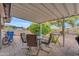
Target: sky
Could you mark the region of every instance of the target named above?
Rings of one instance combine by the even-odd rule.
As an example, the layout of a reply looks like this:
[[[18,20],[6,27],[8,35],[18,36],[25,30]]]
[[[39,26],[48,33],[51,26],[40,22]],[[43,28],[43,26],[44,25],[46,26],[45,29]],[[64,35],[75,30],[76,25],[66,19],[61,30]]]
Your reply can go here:
[[[65,28],[71,28],[71,25],[69,23],[65,22],[64,24]]]
[[[10,23],[5,23],[5,25],[12,25],[13,26],[26,28],[30,26],[32,23],[32,22],[25,20],[19,18],[13,17],[11,17],[11,19]]]
[[[77,19],[75,23],[78,24],[79,24],[79,19]]]
[[[64,24],[65,28],[71,28],[71,25],[69,23],[65,22]],[[73,23],[77,24],[75,25],[79,24],[79,19],[75,19],[77,20]],[[58,29],[58,27],[54,25],[51,27],[54,28]]]
[[[66,22],[64,24],[65,28],[71,28],[71,25]],[[54,29],[58,29],[60,28],[55,25],[52,25],[51,28]]]

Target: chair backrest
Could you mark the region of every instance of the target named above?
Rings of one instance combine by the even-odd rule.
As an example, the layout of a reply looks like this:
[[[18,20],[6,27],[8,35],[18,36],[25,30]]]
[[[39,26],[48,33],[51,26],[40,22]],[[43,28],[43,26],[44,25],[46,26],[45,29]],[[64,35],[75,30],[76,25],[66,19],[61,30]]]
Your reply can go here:
[[[52,43],[56,43],[55,44],[59,41],[59,35],[53,35],[52,37],[52,41],[51,39]]]
[[[23,43],[27,43],[26,36],[26,34],[24,33],[20,33],[20,36]]]
[[[50,44],[52,38],[52,34],[50,33],[49,39],[47,44]]]
[[[12,31],[7,31],[7,33],[8,41],[12,41],[13,39],[14,32]]]
[[[27,34],[26,38],[27,36],[27,46],[32,47],[37,47],[37,35],[29,34]]]
[[[75,38],[79,46],[79,36],[78,36]]]

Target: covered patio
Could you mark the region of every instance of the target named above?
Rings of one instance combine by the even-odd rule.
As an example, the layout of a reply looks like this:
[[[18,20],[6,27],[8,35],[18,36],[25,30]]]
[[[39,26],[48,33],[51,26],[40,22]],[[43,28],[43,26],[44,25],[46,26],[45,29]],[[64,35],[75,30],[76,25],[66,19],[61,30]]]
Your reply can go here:
[[[65,28],[64,26],[65,18],[73,16],[79,15],[79,4],[70,3],[72,4],[64,3],[66,4],[60,3],[41,3],[37,4],[29,3],[30,4],[26,3],[28,4],[16,3],[18,4],[14,3],[15,4],[11,3],[13,4],[0,4],[0,10],[1,8],[0,17],[1,20],[0,25],[0,33],[1,31],[0,36],[0,46],[1,50],[0,51],[0,55],[9,55],[13,56],[11,55],[19,56],[17,55],[25,56],[25,50],[21,49],[22,45],[21,47],[22,43],[19,36],[14,36],[14,41],[15,41],[12,46],[6,47],[2,46],[1,39],[2,35],[1,37],[2,32],[3,34],[2,27],[4,24],[4,22],[9,22],[10,17],[14,16],[15,17],[21,18],[26,20],[27,19],[30,21],[40,24],[41,24],[41,23],[49,21],[53,21],[57,20],[62,19],[63,23],[62,25],[62,29],[63,33],[62,32],[63,36],[62,34],[59,39],[61,47],[57,44],[58,45],[51,44],[49,45],[53,48],[51,49],[47,49],[45,46],[44,49],[46,49],[51,52],[48,54],[45,53],[41,51],[39,54],[39,56],[42,55],[40,56],[44,55],[47,56],[47,55],[52,56],[56,55],[55,56],[59,55],[57,56],[61,55],[62,56],[67,55],[65,56],[74,55],[79,55],[78,50],[78,44],[75,39],[76,35],[73,35],[67,34],[63,31],[65,31],[64,27]],[[42,34],[42,26],[40,25],[40,35],[42,38],[41,32]],[[5,18],[8,18],[8,20],[3,19]],[[33,51],[34,54],[36,51]]]

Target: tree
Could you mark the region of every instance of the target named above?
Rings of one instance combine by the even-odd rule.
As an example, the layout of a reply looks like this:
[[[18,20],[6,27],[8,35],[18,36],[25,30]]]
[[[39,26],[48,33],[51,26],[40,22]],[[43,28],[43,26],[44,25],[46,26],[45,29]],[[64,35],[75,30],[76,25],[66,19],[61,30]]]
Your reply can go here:
[[[32,23],[32,25],[26,29],[30,30],[33,34],[39,34],[40,28],[39,24],[35,23]]]
[[[34,34],[40,35],[40,24],[37,24],[38,23],[34,23],[27,29],[29,30]],[[48,34],[51,30],[49,21],[48,23],[47,21],[46,23],[42,23],[41,26],[42,24],[42,34],[44,35]]]
[[[45,22],[47,23],[43,23],[42,26],[42,34],[46,35],[47,34],[51,31],[52,31],[50,26],[51,26],[49,22]]]

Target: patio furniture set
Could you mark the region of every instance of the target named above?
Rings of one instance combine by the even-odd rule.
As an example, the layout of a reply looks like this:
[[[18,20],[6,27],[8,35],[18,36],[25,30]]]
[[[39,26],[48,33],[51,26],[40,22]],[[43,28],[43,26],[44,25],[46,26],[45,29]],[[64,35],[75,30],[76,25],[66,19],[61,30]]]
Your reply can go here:
[[[46,46],[46,48],[52,48],[50,47],[49,46],[49,45],[51,42],[57,44],[55,43],[59,43],[58,37],[59,38],[58,36],[55,41],[54,39],[54,35],[57,36],[55,35],[57,34],[53,34],[53,35],[51,34],[50,33],[49,38],[50,39],[46,40],[42,38],[40,37],[42,36],[33,35],[35,34],[30,34],[20,33],[20,37],[22,42],[22,47],[25,42],[27,46],[23,49],[27,49],[26,50],[25,54],[30,56],[33,55],[32,52],[32,47],[34,47],[38,50],[37,51],[35,55],[39,55],[40,51],[42,51],[48,54],[51,52],[46,50],[42,47],[42,44]],[[4,36],[2,41],[3,45],[10,45],[13,41],[14,32],[12,31],[7,31],[5,37]],[[53,38],[52,39],[52,37],[53,37]]]

